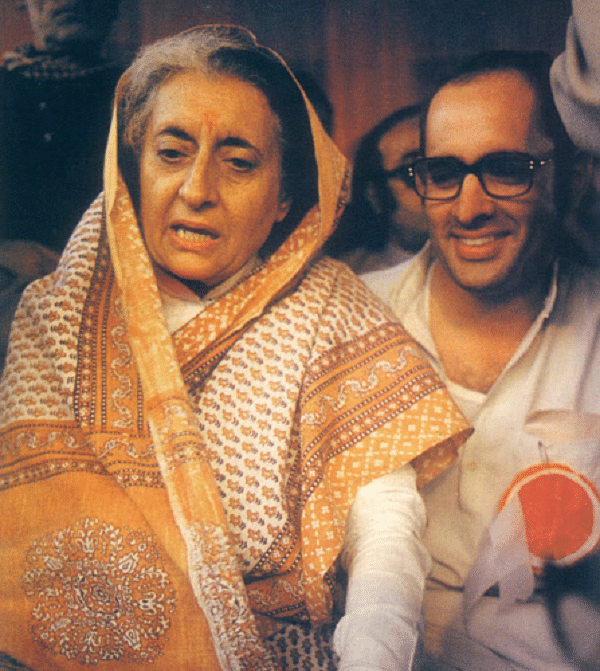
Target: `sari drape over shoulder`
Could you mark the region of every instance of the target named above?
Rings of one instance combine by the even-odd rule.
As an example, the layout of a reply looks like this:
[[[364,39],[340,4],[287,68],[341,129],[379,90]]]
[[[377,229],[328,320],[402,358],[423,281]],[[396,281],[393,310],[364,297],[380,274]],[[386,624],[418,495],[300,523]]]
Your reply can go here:
[[[0,392],[0,651],[37,671],[95,666],[100,669],[275,669],[262,638],[277,629],[279,621],[319,624],[331,620],[335,560],[342,546],[346,516],[360,486],[411,461],[422,484],[446,468],[470,430],[418,348],[392,316],[344,265],[319,256],[320,247],[335,225],[346,195],[347,166],[308,104],[319,175],[319,201],[275,254],[171,336],[163,316],[160,294],[126,186],[118,170],[116,119],[113,123],[106,157],[104,194],[89,208],[70,241],[55,272],[28,287],[17,312]]]

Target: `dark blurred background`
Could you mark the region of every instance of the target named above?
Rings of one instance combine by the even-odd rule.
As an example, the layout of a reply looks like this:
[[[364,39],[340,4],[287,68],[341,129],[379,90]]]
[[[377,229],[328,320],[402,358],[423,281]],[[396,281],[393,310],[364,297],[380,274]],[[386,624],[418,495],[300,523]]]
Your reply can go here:
[[[236,23],[251,29],[261,42],[277,50],[292,66],[307,70],[315,76],[329,95],[335,111],[334,137],[343,151],[351,156],[357,139],[391,111],[419,100],[451,61],[462,55],[488,48],[544,49],[554,55],[563,49],[567,18],[570,13],[570,0],[121,0],[120,11],[109,45],[110,54],[126,60],[141,45],[201,23]],[[0,0],[0,53],[32,39],[27,13],[18,0]]]

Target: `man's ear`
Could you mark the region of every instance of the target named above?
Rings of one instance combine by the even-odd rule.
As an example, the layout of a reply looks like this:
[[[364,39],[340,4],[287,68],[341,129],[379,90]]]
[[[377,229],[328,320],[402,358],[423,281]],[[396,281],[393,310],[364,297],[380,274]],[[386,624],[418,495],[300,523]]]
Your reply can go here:
[[[594,175],[594,170],[598,170],[598,165],[599,159],[588,153],[589,152],[579,151],[574,161],[572,181],[571,198],[571,204],[573,208],[577,208],[592,186]]]
[[[370,182],[366,190],[366,197],[373,210],[379,215],[383,214],[383,208],[376,191],[374,184]]]
[[[586,212],[592,202],[600,200],[599,176],[600,172],[600,157],[596,157],[584,151],[580,151],[574,162],[567,206],[566,205],[563,226],[566,233],[586,256],[588,260],[596,263],[600,262],[599,232],[596,221],[590,222]]]

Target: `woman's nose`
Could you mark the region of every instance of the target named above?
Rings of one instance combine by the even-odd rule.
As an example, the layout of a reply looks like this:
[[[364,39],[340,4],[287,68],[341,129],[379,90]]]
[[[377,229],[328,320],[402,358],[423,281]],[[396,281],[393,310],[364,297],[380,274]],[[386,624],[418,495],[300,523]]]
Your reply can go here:
[[[487,219],[493,215],[496,206],[493,198],[487,194],[477,176],[473,174],[467,174],[464,179],[461,190],[454,203],[454,213],[457,220],[462,224],[466,226],[473,225],[482,218]]]
[[[216,201],[217,191],[215,168],[206,157],[199,154],[191,165],[179,190],[181,196],[191,208],[196,209]]]

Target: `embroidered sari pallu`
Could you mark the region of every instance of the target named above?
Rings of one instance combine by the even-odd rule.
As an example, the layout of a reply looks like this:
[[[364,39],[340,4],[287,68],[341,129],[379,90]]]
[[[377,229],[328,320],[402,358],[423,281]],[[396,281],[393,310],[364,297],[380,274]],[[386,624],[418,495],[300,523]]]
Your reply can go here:
[[[341,545],[346,512],[357,488],[379,473],[385,473],[461,427],[461,419],[446,401],[440,384],[398,325],[386,322],[377,304],[343,267],[325,260],[312,270],[296,292],[283,299],[222,352],[217,348],[200,356],[185,355],[195,324],[190,323],[176,336],[184,372],[206,444],[206,456],[215,474],[253,612],[275,618],[326,621],[332,603],[326,575]],[[68,370],[70,357],[79,350],[79,362],[69,373],[74,383],[75,419],[69,419],[60,399],[60,381],[50,382],[51,373],[25,331],[21,343],[39,377],[21,383],[33,391],[21,397],[30,419],[15,422],[1,434],[2,458],[2,649],[35,669],[78,668],[80,664],[140,668],[151,662],[165,668],[218,668],[209,638],[196,634],[207,629],[188,578],[188,554],[175,521],[148,430],[143,400],[118,307],[118,292],[108,264],[97,263],[76,341],[67,328],[56,328],[64,348],[59,365]],[[232,638],[242,636],[251,614],[239,611],[223,592],[222,572],[238,568],[207,564],[200,570],[203,587],[214,592],[215,608]],[[74,304],[58,300],[45,307],[57,326],[75,321]],[[434,458],[422,457],[423,477],[451,458],[454,443],[450,439]],[[345,301],[349,325],[322,312],[333,301]],[[210,545],[221,540],[199,526],[197,541],[210,558]]]

